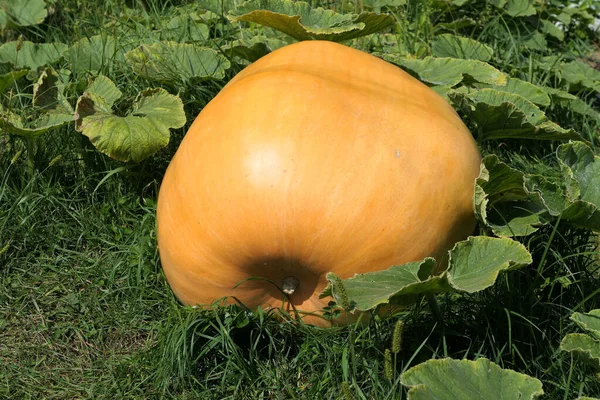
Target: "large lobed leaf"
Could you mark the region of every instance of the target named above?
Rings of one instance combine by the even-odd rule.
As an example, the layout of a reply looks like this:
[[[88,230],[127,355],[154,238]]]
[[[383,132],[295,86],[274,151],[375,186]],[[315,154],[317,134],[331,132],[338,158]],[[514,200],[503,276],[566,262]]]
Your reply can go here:
[[[573,61],[568,63],[560,64],[558,70],[559,76],[566,81],[571,91],[576,91],[582,89],[590,89],[600,93],[600,72],[585,63],[581,61]]]
[[[65,44],[61,43],[35,43],[27,41],[12,41],[4,43],[0,47],[0,63],[10,63],[14,68],[36,70],[38,67],[55,63],[61,58],[61,53],[69,47]]]
[[[502,162],[494,155],[488,155],[481,161],[480,172],[475,184],[474,203],[475,214],[482,223],[490,228],[496,235],[505,237],[526,236],[535,232],[543,225],[549,222],[552,215],[558,215],[567,206],[561,190],[554,184],[539,176],[528,176]]]
[[[33,88],[32,107],[25,110],[20,110],[23,115],[7,110],[3,110],[0,106],[0,127],[7,133],[20,136],[32,138],[58,128],[74,120],[73,111],[71,106],[63,95],[64,85],[60,76],[54,69],[48,67],[41,71],[38,79]],[[25,70],[20,73],[24,74]]]
[[[557,151],[557,156],[561,165],[561,169],[567,183],[567,194],[571,204],[563,212],[562,217],[574,225],[588,229],[600,231],[600,157],[594,155],[593,150],[581,141],[560,145]]]
[[[576,312],[571,315],[570,319],[574,321],[580,328],[586,331],[591,335],[597,340],[600,340],[600,309],[596,309],[591,311],[588,313],[580,313]]]
[[[362,311],[373,309],[381,304],[387,304],[391,298],[395,296],[446,291],[450,290],[444,277],[430,277],[436,263],[432,257],[418,262],[413,262],[398,266],[393,266],[386,270],[358,275],[342,281],[332,273],[326,274],[331,286],[331,294],[338,304],[342,305],[346,308]]]
[[[479,220],[497,235],[510,237],[515,236],[525,236],[534,232],[541,226],[560,216],[562,220],[582,228],[600,231],[600,160],[584,142],[573,142],[557,147],[557,157],[564,179],[564,184],[550,181],[542,176],[525,174],[500,161],[496,155],[487,155],[482,161],[479,177],[475,180],[474,211]]]
[[[494,5],[499,8],[503,9],[507,14],[513,17],[523,17],[535,15],[536,11],[533,5],[531,0],[488,0],[489,3]]]
[[[449,97],[477,124],[480,140],[503,139],[507,138],[520,139],[556,140],[564,141],[572,139],[577,140],[583,140],[581,136],[571,129],[565,129],[550,121],[542,111],[533,103],[520,95],[487,88],[468,93],[459,91],[449,92]]]
[[[78,100],[76,110],[76,129],[88,137],[93,145],[102,152],[117,160],[139,162],[148,157],[167,145],[170,137],[169,129],[182,127],[186,120],[182,102],[178,97],[170,94],[163,89],[149,89],[141,92],[136,99],[130,112],[124,117],[114,115],[111,110],[113,103],[122,95],[111,80],[100,75]]]
[[[381,57],[387,61],[400,66],[416,75],[422,81],[435,85],[452,87],[461,83],[465,84],[482,83],[494,85],[506,85],[506,75],[487,63],[481,61],[475,60],[460,59],[447,57],[426,57],[423,59],[416,59],[401,57],[397,55],[389,54],[382,54]]]
[[[321,8],[313,8],[307,3],[302,1],[280,0],[250,0],[241,4],[234,10],[229,13],[228,18],[234,22],[242,21],[255,23],[275,29],[293,37],[298,40],[319,40],[342,41],[351,39],[377,32],[389,28],[395,24],[395,20],[391,15],[366,12],[359,14],[339,14],[334,11]]]
[[[410,387],[408,394],[408,400],[479,400],[502,399],[517,399],[522,400],[533,399],[543,394],[542,384],[538,379],[507,369],[502,369],[496,364],[485,358],[480,358],[475,361],[447,359],[430,360],[411,368],[401,375],[401,381],[403,385]]]
[[[137,74],[152,80],[165,81],[187,81],[191,79],[223,79],[226,71],[230,66],[230,62],[222,55],[212,49],[191,44],[168,41],[164,42],[158,42],[148,45],[142,45],[126,53],[125,56]]]
[[[472,39],[451,34],[443,34],[436,36],[432,44],[432,51],[434,56],[439,57],[448,57],[462,59],[472,59],[486,62],[490,60],[493,54],[493,49],[486,45],[473,39]]]
[[[241,58],[252,63],[270,52],[289,44],[288,42],[279,38],[269,37],[259,34],[253,34],[249,38],[237,39],[221,47],[224,53],[224,54]]]
[[[91,73],[95,75],[101,72],[110,71],[115,61],[119,62],[123,62],[123,56],[120,50],[117,42],[117,38],[107,35],[98,35],[88,38],[83,38],[71,45],[63,54],[69,63],[70,69],[75,76],[84,73]]]
[[[600,369],[600,341],[596,340],[589,335],[577,333],[573,333],[565,336],[561,342],[560,347],[561,350],[572,353],[595,368]]]
[[[449,283],[455,290],[472,293],[483,290],[493,285],[501,272],[513,270],[521,268],[532,263],[532,256],[523,245],[513,240],[506,238],[471,237],[465,241],[459,242],[450,252],[449,270],[447,274]]]
[[[45,113],[31,123],[25,124],[21,116],[6,110],[0,109],[0,130],[3,130],[7,133],[30,138],[39,136],[47,132],[58,128],[68,123],[73,121],[73,115],[58,113]]]
[[[0,29],[3,29],[13,27],[25,27],[42,23],[48,14],[44,0],[0,0]]]
[[[494,283],[499,273],[519,268],[532,263],[531,256],[524,246],[508,238],[472,237],[459,243],[451,250],[448,270],[439,275],[432,275],[435,265],[435,260],[431,258],[398,266],[393,266],[386,270],[360,274],[343,280],[331,273],[326,276],[330,284],[324,295],[332,295],[336,302],[345,308],[365,311],[387,303],[396,296],[452,291],[453,290],[471,293],[485,289]]]

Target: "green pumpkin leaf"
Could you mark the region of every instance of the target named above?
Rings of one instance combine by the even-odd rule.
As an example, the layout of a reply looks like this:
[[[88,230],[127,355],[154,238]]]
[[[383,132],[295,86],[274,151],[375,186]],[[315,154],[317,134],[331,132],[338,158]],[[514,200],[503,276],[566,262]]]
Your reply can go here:
[[[387,7],[396,7],[403,6],[407,4],[407,0],[366,0],[363,5],[372,9],[377,12],[380,12],[382,8]]]
[[[557,140],[564,141],[572,139],[577,140],[584,140],[581,136],[571,129],[564,129],[547,119],[545,115],[536,105],[519,95],[486,88],[471,93],[457,92],[449,93],[449,97],[477,124],[480,134],[478,138],[482,140],[504,139],[509,138],[545,140]]]
[[[23,70],[12,71],[5,74],[0,75],[0,94],[15,81],[20,78],[26,75],[27,75],[28,71],[27,69],[21,69]]]
[[[589,89],[600,93],[600,72],[583,62],[579,61],[573,61],[568,63],[564,63],[559,66],[558,71],[560,77],[565,80],[569,87],[570,91],[577,91],[581,89]]]
[[[181,43],[188,42],[205,42],[209,37],[209,26],[201,22],[199,18],[195,17],[195,13],[189,13],[187,14],[179,15],[172,18],[167,22],[161,30],[161,40],[168,41],[173,41]]]
[[[508,77],[505,85],[493,85],[477,84],[476,87],[481,88],[489,88],[494,90],[518,95],[535,104],[546,107],[550,105],[550,98],[546,92],[541,88],[528,82],[515,78]]]
[[[366,12],[359,14],[339,14],[334,11],[321,8],[313,8],[307,3],[302,1],[280,0],[250,0],[241,4],[234,10],[229,13],[228,18],[233,22],[245,21],[255,23],[275,29],[293,37],[298,40],[319,40],[342,41],[352,39],[374,33],[392,27],[395,23],[395,19],[391,15]]]
[[[230,62],[215,50],[190,44],[182,44],[174,42],[158,42],[150,45],[142,45],[137,48],[126,53],[125,57],[133,68],[134,72],[146,78],[159,81],[187,81],[191,79],[224,79],[226,70],[230,67]]]
[[[42,0],[0,0],[0,29],[15,27],[23,27],[40,24],[44,21],[47,16],[47,11],[45,2]]]
[[[573,333],[574,334],[569,334],[564,337],[560,345],[560,349],[566,352],[569,352],[574,354],[583,360],[596,368],[600,369],[600,341],[596,340],[590,336],[585,334]]]
[[[502,9],[509,15],[513,17],[522,17],[534,15],[536,14],[536,11],[530,0],[488,0],[489,3],[497,7]]]
[[[591,310],[589,313],[580,313],[576,312],[571,315],[570,319],[576,323],[580,328],[586,331],[597,340],[600,340],[600,309]]]
[[[441,58],[431,57],[427,57],[423,59],[415,59],[405,58],[390,54],[382,54],[381,57],[387,61],[395,64],[411,72],[415,75],[422,81],[435,85],[446,86],[455,86],[459,84],[485,83],[495,85],[506,85],[506,75],[490,65],[486,63],[476,60],[467,60],[445,57]]]
[[[182,102],[178,97],[170,94],[163,89],[149,89],[141,92],[129,113],[124,118],[111,113],[111,107],[114,101],[120,97],[120,93],[109,79],[105,77],[99,77],[78,100],[76,110],[76,129],[88,137],[93,145],[100,151],[117,160],[139,162],[148,157],[167,145],[170,137],[169,129],[182,127],[186,120]]]
[[[0,45],[0,63],[10,63],[14,68],[35,70],[39,67],[52,64],[56,62],[61,58],[61,54],[68,46],[62,43],[35,43],[27,41],[12,41]]]
[[[547,51],[548,47],[548,44],[543,34],[537,31],[535,31],[528,35],[523,37],[523,40],[521,48],[524,52],[538,51],[543,52]]]
[[[327,274],[328,286],[321,297],[331,294],[338,304],[349,310],[366,311],[387,303],[394,297],[427,293],[444,292],[456,290],[471,293],[482,290],[492,285],[501,272],[520,268],[531,263],[531,256],[522,244],[506,238],[472,237],[459,243],[451,250],[448,270],[439,275],[432,275],[436,264],[434,258],[427,258],[421,261],[408,263],[383,270],[361,274],[343,280],[332,273]]]
[[[337,303],[341,305],[347,304],[343,307],[363,311],[373,309],[381,304],[387,304],[390,298],[396,296],[432,292],[437,292],[449,290],[445,277],[430,277],[436,263],[433,258],[427,258],[422,261],[409,263],[398,266],[393,266],[386,270],[362,274],[357,274],[353,277],[343,280],[331,273],[326,274],[332,294]]]
[[[69,63],[70,69],[75,76],[84,73],[90,73],[94,75],[100,72],[107,72],[112,71],[114,62],[123,62],[124,60],[121,50],[117,47],[117,40],[115,37],[103,35],[98,35],[88,38],[84,38],[76,42],[67,49],[63,54]]]
[[[557,150],[557,155],[567,186],[567,194],[572,203],[562,214],[562,218],[577,226],[598,231],[600,231],[600,157],[594,155],[593,151],[585,143],[579,142],[574,142],[559,146]]]
[[[224,54],[234,56],[252,62],[253,62],[271,52],[290,43],[280,39],[267,37],[262,35],[256,35],[251,37],[248,39],[240,39],[233,41],[222,47]]]
[[[448,273],[448,281],[455,290],[471,293],[483,290],[493,285],[501,272],[515,270],[523,267],[532,263],[532,256],[523,245],[513,240],[506,238],[472,237],[456,244],[450,252],[450,257]]]
[[[34,85],[33,92],[33,105],[38,108],[47,111],[52,111],[61,114],[73,115],[74,111],[72,107],[64,95],[65,86],[59,74],[52,68],[48,67],[41,71],[38,80]]]
[[[471,18],[467,17],[462,17],[460,18],[456,18],[449,22],[438,23],[435,27],[436,30],[443,30],[453,32],[460,31],[466,28],[469,28],[477,25],[477,21]]]
[[[472,59],[487,62],[492,58],[493,52],[492,48],[484,44],[472,39],[451,34],[443,34],[435,37],[432,44],[432,52],[435,57],[447,57],[461,59]]]
[[[50,112],[42,114],[40,117],[31,122],[27,123],[23,121],[22,117],[7,110],[3,110],[0,106],[0,130],[4,130],[6,133],[29,138],[33,138],[72,122],[74,118],[72,114],[66,114],[58,112]]]
[[[551,97],[552,103],[564,108],[566,108],[574,112],[583,116],[589,117],[599,122],[600,122],[600,113],[592,107],[576,96],[560,89],[545,87],[541,88]]]
[[[488,155],[482,160],[479,176],[476,180],[474,199],[474,207],[477,218],[497,235],[504,237],[526,236],[532,234],[549,221],[551,217],[559,214],[566,206],[566,202],[560,188],[539,176],[526,176],[521,172],[500,161],[496,155]],[[557,211],[556,207],[561,207]]]
[[[99,107],[103,107],[103,111],[110,112],[113,105],[122,95],[122,93],[110,79],[101,75],[94,78],[94,79],[88,86],[86,90],[88,94],[101,99],[96,105]]]
[[[463,360],[447,359],[430,360],[409,369],[401,375],[401,381],[403,385],[409,387],[408,400],[464,400],[517,399],[524,400],[533,399],[543,394],[542,383],[538,380],[529,376],[507,369],[503,369],[487,359],[481,358],[475,361]]]
[[[541,28],[542,32],[557,39],[557,40],[562,41],[564,40],[564,33],[560,28],[550,21],[546,20],[541,20]]]

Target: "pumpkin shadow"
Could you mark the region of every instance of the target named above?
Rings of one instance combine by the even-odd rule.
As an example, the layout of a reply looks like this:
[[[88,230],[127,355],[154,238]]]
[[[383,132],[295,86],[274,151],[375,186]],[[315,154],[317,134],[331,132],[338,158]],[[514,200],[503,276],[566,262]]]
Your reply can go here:
[[[289,302],[295,306],[301,305],[309,299],[315,292],[320,280],[320,276],[312,271],[312,267],[298,259],[294,258],[274,256],[270,256],[254,260],[245,265],[244,269],[251,278],[239,285],[245,288],[259,288],[263,290],[273,299]],[[298,286],[292,294],[285,295],[283,291],[284,285],[283,280],[292,276],[298,280]]]

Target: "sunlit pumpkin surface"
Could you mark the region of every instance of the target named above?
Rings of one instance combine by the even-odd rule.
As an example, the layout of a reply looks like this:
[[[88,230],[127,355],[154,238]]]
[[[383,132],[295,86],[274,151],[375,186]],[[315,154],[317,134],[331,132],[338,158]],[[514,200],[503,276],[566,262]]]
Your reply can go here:
[[[472,201],[474,181],[479,172],[480,154],[470,133],[450,105],[432,90],[397,67],[358,50],[330,42],[305,41],[276,50],[243,70],[204,108],[190,128],[166,172],[158,200],[158,242],[162,266],[175,295],[185,304],[208,304],[225,296],[234,296],[250,308],[261,306],[281,307],[283,294],[267,281],[253,280],[234,286],[250,277],[265,277],[280,286],[288,275],[297,278],[300,284],[289,300],[299,310],[318,313],[330,299],[317,298],[326,285],[325,274],[331,271],[343,278],[433,256],[441,260],[454,243],[470,235],[475,225]],[[312,316],[305,321],[326,326],[328,322]]]

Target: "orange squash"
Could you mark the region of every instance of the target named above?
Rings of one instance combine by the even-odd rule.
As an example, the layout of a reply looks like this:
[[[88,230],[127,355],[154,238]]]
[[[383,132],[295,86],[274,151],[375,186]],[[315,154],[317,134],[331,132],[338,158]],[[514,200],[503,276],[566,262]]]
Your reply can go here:
[[[394,65],[350,47],[326,41],[306,41],[287,46],[265,56],[238,73],[198,115],[181,144],[167,170],[159,193],[157,215],[158,245],[164,273],[176,296],[186,305],[208,304],[225,296],[233,296],[249,307],[281,307],[284,296],[273,283],[253,279],[233,287],[250,277],[265,277],[289,293],[289,302],[300,311],[318,314],[330,299],[317,299],[326,284],[325,274],[330,271],[343,278],[433,256],[442,260],[454,243],[467,237],[475,227],[472,198],[481,156],[471,134],[452,107],[434,91]],[[329,325],[327,321],[311,315],[305,321],[318,325]]]

